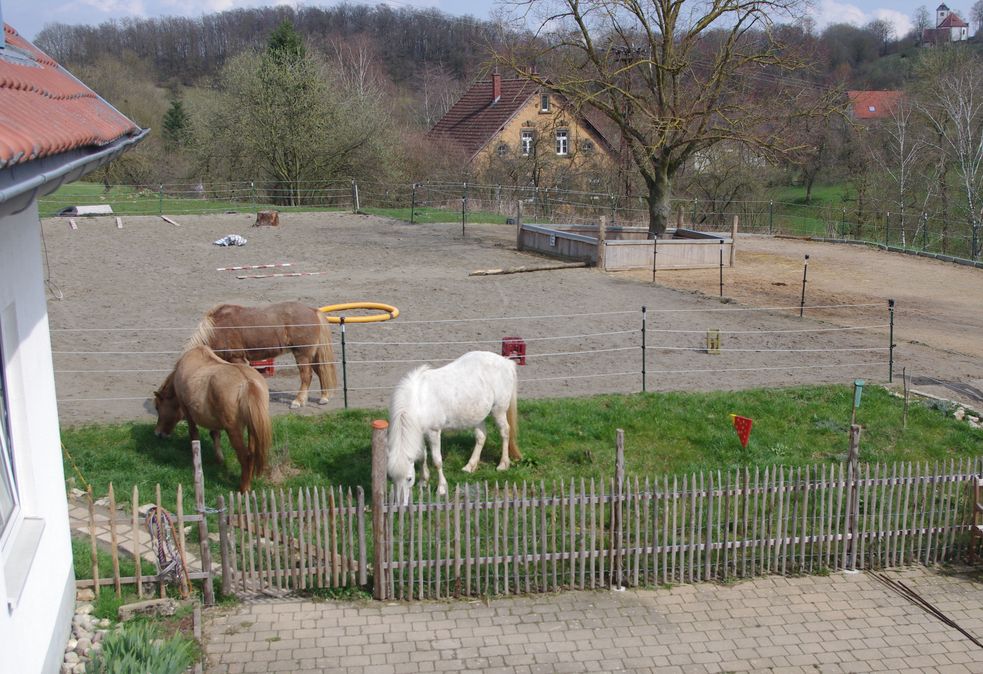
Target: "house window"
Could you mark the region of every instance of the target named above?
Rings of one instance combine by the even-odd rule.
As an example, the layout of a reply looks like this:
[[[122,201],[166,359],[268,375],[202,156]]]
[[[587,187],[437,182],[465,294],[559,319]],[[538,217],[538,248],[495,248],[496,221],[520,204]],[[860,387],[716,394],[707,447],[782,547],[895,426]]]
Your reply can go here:
[[[580,151],[587,155],[593,154],[594,149],[594,143],[590,140],[583,140],[580,144]]]
[[[569,138],[567,130],[557,130],[555,134],[555,150],[557,155],[564,156],[569,153]]]
[[[505,143],[499,143],[496,148],[496,152],[497,156],[501,157],[505,157],[508,153],[508,145]]]
[[[520,136],[520,151],[523,156],[530,156],[533,152],[533,148],[534,132],[531,130],[522,130]]]
[[[540,98],[540,112],[549,112],[550,108],[550,98],[548,94],[543,94]]]
[[[0,536],[2,536],[13,519],[17,506],[17,499],[13,469],[11,436],[9,426],[9,410],[7,389],[4,368],[0,367]],[[2,344],[0,344],[0,365],[5,365],[2,349]]]

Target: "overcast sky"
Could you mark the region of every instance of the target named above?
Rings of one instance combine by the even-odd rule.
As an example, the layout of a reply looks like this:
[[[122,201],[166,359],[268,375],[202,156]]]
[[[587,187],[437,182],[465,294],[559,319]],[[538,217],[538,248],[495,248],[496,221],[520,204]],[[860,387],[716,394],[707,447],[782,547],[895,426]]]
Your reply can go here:
[[[127,17],[144,18],[172,15],[195,17],[203,14],[233,9],[275,4],[326,6],[337,3],[264,0],[1,0],[4,21],[29,38],[34,38],[46,23],[55,22],[70,24],[98,24],[105,21]],[[847,23],[862,25],[876,18],[884,19],[895,25],[898,35],[902,35],[910,29],[912,17],[917,7],[926,6],[933,15],[938,1],[928,2],[921,0],[868,0],[864,1],[814,0],[813,16],[820,28],[830,23]],[[431,7],[453,15],[469,14],[484,19],[498,0],[389,0],[384,3],[397,7]],[[945,3],[967,21],[973,0],[952,0]]]

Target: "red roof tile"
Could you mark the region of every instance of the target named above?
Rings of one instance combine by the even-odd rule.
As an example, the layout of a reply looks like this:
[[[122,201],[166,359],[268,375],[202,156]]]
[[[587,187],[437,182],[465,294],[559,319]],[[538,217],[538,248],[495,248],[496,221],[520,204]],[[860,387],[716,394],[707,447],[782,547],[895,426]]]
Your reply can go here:
[[[479,81],[472,85],[428,133],[433,138],[442,137],[450,140],[461,146],[471,156],[478,152],[517,112],[537,91],[537,86],[527,80],[503,78],[501,82],[501,95],[497,102],[493,102],[492,89],[492,80]]]
[[[903,96],[903,92],[894,90],[874,91],[851,90],[847,92],[851,107],[852,114],[855,119],[876,119],[887,118]]]
[[[139,127],[97,95],[9,26],[3,25],[7,47],[0,51],[0,167],[24,162],[89,146],[105,146],[123,137],[139,133]]]

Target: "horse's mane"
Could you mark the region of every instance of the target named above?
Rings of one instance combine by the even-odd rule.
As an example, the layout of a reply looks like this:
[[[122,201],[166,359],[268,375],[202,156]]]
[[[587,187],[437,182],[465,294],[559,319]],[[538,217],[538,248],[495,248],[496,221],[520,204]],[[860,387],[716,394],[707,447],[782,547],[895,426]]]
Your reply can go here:
[[[407,448],[418,448],[421,431],[418,424],[412,413],[414,401],[417,397],[422,374],[430,369],[430,365],[423,365],[410,372],[401,379],[392,396],[390,407],[390,426],[389,430],[390,438],[389,447],[399,447],[401,451],[390,452],[388,456],[388,464],[390,469],[394,468],[398,462],[408,462],[412,465],[420,457],[407,455]]]
[[[218,305],[208,311],[198,324],[192,334],[184,345],[184,351],[197,346],[211,346],[211,341],[214,335],[214,323],[213,314]]]

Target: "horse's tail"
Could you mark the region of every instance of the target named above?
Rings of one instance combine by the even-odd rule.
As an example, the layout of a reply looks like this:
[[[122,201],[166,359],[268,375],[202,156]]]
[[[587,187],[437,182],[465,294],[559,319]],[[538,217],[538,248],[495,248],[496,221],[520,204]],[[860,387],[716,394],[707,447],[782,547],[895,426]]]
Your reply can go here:
[[[509,426],[508,441],[508,451],[510,460],[517,461],[522,459],[522,455],[517,444],[518,421],[517,408],[517,376],[514,376],[512,393],[507,414],[507,421]],[[513,370],[515,366],[513,361]]]
[[[240,414],[244,417],[249,436],[248,441],[248,446],[252,461],[252,476],[258,476],[262,474],[267,466],[270,447],[272,443],[272,429],[269,411],[269,393],[264,381],[250,378],[247,382],[246,395],[240,399]]]
[[[325,313],[316,310],[321,325],[319,330],[318,343],[315,358],[318,377],[322,387],[323,397],[328,398],[337,386],[337,372],[331,338],[330,324]]]

